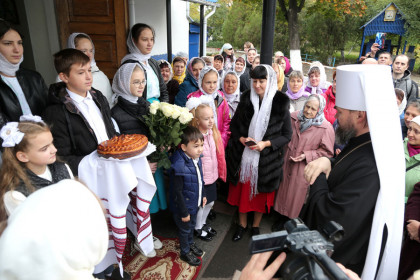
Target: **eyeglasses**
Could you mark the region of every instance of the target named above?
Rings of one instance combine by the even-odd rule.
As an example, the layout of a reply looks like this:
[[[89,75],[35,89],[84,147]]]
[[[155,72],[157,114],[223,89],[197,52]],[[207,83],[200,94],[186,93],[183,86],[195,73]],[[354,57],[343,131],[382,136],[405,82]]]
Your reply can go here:
[[[229,48],[228,50],[233,50],[233,48]]]
[[[138,87],[141,86],[139,85],[145,86],[147,82],[146,80],[140,81],[137,80],[132,83],[132,84]]]

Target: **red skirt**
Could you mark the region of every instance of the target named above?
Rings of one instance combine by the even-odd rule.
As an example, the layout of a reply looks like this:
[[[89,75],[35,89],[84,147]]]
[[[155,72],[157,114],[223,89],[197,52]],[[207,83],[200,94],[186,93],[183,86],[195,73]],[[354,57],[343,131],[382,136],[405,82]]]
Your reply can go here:
[[[229,184],[229,192],[227,202],[234,206],[238,206],[240,213],[245,213],[253,211],[264,213],[266,212],[266,205],[269,213],[272,206],[273,206],[275,197],[275,192],[265,193],[260,193],[255,196],[250,200],[250,195],[251,187],[250,182],[243,183],[239,182],[237,185]]]

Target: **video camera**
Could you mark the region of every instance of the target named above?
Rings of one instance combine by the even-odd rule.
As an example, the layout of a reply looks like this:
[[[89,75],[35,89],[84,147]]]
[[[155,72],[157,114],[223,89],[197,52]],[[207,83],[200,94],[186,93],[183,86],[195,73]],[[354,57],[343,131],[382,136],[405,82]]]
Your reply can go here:
[[[330,257],[333,252],[334,246],[332,242],[341,240],[344,234],[342,226],[335,222],[331,221],[322,228],[323,235],[319,232],[315,230],[311,230],[305,225],[301,219],[294,219],[289,221],[285,225],[285,230],[272,233],[253,236],[249,248],[251,254],[260,253],[270,251],[277,251],[272,258],[272,260],[283,251],[287,252],[287,257],[277,273],[275,277],[281,277],[285,280],[320,280],[328,279],[347,280],[349,279]]]

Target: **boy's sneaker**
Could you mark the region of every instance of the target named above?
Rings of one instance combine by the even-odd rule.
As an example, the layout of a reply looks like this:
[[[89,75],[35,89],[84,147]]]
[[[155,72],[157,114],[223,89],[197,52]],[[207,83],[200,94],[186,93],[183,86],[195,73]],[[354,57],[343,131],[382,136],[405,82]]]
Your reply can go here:
[[[185,255],[182,255],[181,253],[180,258],[181,260],[188,263],[189,265],[194,266],[199,266],[201,264],[201,260],[196,257],[191,250],[190,252]]]
[[[154,249],[156,249],[157,250],[162,248],[163,246],[162,242],[157,238],[154,236],[153,235],[153,239]]]
[[[149,254],[145,254],[138,243],[139,242],[133,242],[133,244],[134,248],[138,251],[144,256],[150,258],[152,258],[156,256],[156,251],[153,249]]]
[[[194,243],[190,245],[190,249],[193,254],[198,257],[201,257],[203,255],[203,251],[199,248],[197,247],[195,243]]]

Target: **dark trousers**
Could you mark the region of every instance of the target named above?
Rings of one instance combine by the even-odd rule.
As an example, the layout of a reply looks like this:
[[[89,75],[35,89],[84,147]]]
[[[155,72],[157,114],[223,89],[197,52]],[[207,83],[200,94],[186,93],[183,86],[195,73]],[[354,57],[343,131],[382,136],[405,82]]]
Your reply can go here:
[[[190,213],[190,221],[188,222],[183,222],[181,217],[177,214],[174,214],[173,216],[176,224],[178,228],[178,234],[180,245],[181,255],[186,255],[190,250],[190,245],[194,243],[193,237],[197,214],[191,215]]]

